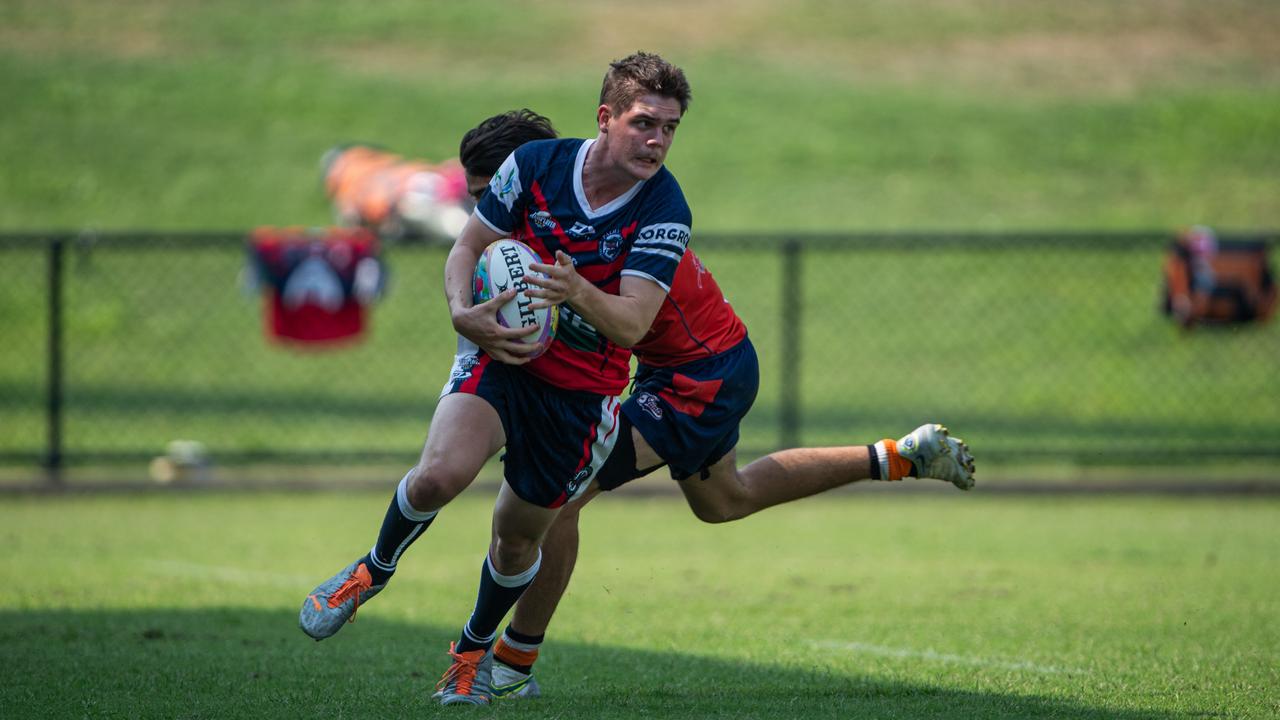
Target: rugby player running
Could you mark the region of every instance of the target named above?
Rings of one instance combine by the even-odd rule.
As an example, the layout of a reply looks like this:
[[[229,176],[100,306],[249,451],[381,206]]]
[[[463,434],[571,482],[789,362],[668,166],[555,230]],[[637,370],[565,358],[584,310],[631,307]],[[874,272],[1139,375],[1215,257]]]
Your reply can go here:
[[[666,464],[698,519],[712,523],[733,521],[763,509],[862,480],[899,480],[908,475],[946,480],[966,491],[973,486],[974,464],[966,445],[938,424],[926,424],[901,439],[846,447],[788,449],[774,453],[738,469],[735,450],[741,421],[754,401],[759,383],[756,355],[742,322],[694,251],[685,249],[670,288],[651,288],[639,316],[655,318],[645,332],[637,333],[634,325],[610,339],[633,350],[639,364],[630,398],[622,404],[619,439],[588,493],[562,510],[544,541],[541,572],[516,605],[514,617],[496,644],[492,686],[496,697],[533,697],[541,692],[531,672],[554,611],[568,584],[578,553],[578,511],[601,490],[611,490]],[[556,137],[549,120],[526,109],[489,118],[464,136],[460,153],[470,191],[479,201],[502,160],[521,143],[536,137]],[[551,281],[529,280],[545,289],[528,293],[543,298],[535,307],[556,302],[566,303],[597,328],[619,328],[625,322],[608,316],[608,309],[564,253],[557,253],[557,266],[533,266],[551,276]],[[687,243],[687,237],[663,238],[670,245]]]
[[[453,661],[438,686],[441,704],[485,704],[491,700],[492,645],[499,624],[539,571],[541,540],[564,504],[584,494],[607,459],[618,436],[619,396],[628,381],[630,352],[608,338],[649,327],[654,313],[641,316],[642,308],[657,307],[675,275],[684,245],[638,239],[657,235],[688,238],[692,218],[678,183],[662,165],[691,95],[683,72],[656,55],[637,53],[611,64],[602,84],[595,139],[559,139],[525,144],[505,159],[445,262],[445,294],[460,345],[417,465],[404,476],[391,499],[374,547],[316,588],[303,602],[299,622],[305,633],[319,641],[336,633],[359,607],[385,588],[403,552],[429,527],[440,509],[474,481],[486,460],[505,447],[503,483],[494,509],[491,540],[483,561],[475,609],[449,653]],[[480,254],[488,244],[507,236],[517,237],[549,261],[562,252],[578,264],[573,279],[595,284],[601,295],[591,299],[610,310],[602,317],[614,325],[597,330],[566,307],[560,308],[560,328],[547,352],[531,360],[520,339],[529,329],[505,328],[496,322],[496,309],[515,295],[511,289],[483,304],[472,304],[472,275]]]

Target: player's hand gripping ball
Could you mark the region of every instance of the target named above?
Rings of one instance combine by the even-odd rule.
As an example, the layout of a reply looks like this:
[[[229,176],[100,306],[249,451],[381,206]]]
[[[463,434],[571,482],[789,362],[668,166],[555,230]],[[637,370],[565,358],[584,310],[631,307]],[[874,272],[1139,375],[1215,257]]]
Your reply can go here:
[[[529,327],[534,329],[521,341],[534,348],[528,357],[536,357],[548,349],[556,332],[559,309],[555,306],[534,310],[530,308],[536,299],[527,295],[528,285],[524,278],[533,272],[528,268],[531,263],[542,262],[536,252],[524,243],[508,238],[491,243],[480,256],[473,277],[473,299],[476,304],[486,302],[509,288],[516,288],[517,295],[499,308],[496,319],[501,325],[512,328]]]

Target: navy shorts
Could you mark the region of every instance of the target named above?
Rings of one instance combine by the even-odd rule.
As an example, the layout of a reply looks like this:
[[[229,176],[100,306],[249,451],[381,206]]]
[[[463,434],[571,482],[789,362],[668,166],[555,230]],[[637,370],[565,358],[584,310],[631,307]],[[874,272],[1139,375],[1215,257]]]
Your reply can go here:
[[[753,404],[759,387],[759,370],[756,352],[748,337],[729,350],[714,356],[676,367],[656,367],[640,364],[633,382],[631,395],[622,405],[622,412],[669,467],[673,478],[679,481],[701,472],[722,458],[738,444],[740,423]]]
[[[617,440],[620,402],[617,397],[559,388],[531,375],[518,366],[508,365],[493,359],[468,341],[461,340],[450,377],[441,394],[464,393],[475,395],[487,401],[498,412],[506,438],[503,460],[505,480],[521,499],[542,507],[555,508],[581,495],[607,459]]]

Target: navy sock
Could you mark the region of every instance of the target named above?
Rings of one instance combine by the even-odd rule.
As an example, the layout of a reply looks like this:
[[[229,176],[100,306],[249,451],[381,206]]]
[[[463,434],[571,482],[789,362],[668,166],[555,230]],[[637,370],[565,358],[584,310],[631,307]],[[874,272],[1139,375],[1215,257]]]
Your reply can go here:
[[[516,575],[504,576],[495,571],[487,554],[482,568],[481,579],[476,605],[470,620],[464,628],[456,648],[456,652],[466,652],[478,649],[488,649],[494,641],[497,627],[533,580],[540,566],[541,556],[540,550],[538,557],[528,569]]]
[[[422,512],[412,508],[407,498],[408,473],[399,484],[388,508],[376,543],[365,559],[373,584],[384,585],[395,571],[399,557],[430,525],[438,511]]]

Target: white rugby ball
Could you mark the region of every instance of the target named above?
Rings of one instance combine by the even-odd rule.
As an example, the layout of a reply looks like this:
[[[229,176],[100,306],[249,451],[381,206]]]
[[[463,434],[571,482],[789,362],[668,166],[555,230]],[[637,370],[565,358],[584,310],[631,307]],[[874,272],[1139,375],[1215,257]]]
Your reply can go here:
[[[534,250],[522,242],[508,238],[493,242],[481,254],[473,276],[473,299],[475,303],[485,302],[509,288],[516,288],[517,295],[498,309],[497,320],[502,326],[515,328],[529,327],[534,329],[520,341],[534,347],[529,356],[536,357],[549,348],[556,331],[558,319],[558,308],[554,306],[536,310],[530,307],[536,300],[525,293],[530,287],[524,278],[533,273],[528,265],[542,261]]]

